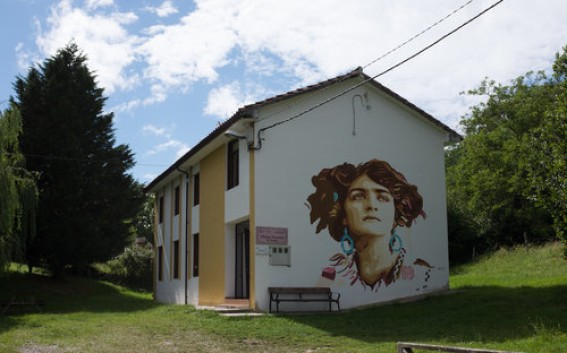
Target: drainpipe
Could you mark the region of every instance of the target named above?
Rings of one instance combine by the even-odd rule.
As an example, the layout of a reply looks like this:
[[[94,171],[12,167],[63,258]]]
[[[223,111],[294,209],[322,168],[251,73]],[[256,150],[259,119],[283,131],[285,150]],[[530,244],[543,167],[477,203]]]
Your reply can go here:
[[[185,241],[185,250],[184,255],[185,253],[184,280],[184,302],[186,306],[188,303],[188,293],[187,295],[188,287],[188,239],[188,235],[189,221],[188,217],[189,211],[189,179],[190,177],[188,173],[182,170],[178,166],[175,168],[186,176],[185,187],[185,236],[184,243]]]

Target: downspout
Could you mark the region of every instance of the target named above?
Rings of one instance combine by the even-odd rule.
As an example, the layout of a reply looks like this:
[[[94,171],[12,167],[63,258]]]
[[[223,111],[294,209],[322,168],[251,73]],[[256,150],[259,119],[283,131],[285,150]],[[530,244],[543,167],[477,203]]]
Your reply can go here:
[[[184,241],[185,245],[184,258],[185,256],[184,275],[184,302],[186,306],[188,303],[188,293],[187,295],[188,287],[188,233],[189,223],[188,219],[189,207],[189,179],[190,177],[188,173],[182,170],[178,166],[175,168],[186,176],[185,187],[185,224],[186,222],[185,229],[185,237]]]

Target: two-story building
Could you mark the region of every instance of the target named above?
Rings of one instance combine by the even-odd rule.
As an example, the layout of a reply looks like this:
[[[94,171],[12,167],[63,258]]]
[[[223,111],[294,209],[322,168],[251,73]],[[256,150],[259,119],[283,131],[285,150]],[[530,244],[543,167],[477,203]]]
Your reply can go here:
[[[145,190],[156,195],[155,269],[154,296],[160,302],[202,305],[221,305],[235,298],[243,300],[256,310],[265,312],[269,306],[268,286],[328,286],[341,295],[341,308],[351,308],[418,296],[448,289],[449,282],[444,155],[445,144],[461,139],[457,133],[411,103],[357,69],[344,75],[242,107],[148,185]],[[314,303],[303,308],[316,308],[318,304]]]

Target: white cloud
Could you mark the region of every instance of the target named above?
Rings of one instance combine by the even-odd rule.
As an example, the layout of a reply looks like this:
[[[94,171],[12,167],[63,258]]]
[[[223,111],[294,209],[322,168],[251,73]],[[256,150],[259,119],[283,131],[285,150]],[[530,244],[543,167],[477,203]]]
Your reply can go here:
[[[51,54],[74,38],[88,56],[102,86],[109,91],[127,90],[140,85],[149,85],[151,92],[147,97],[138,97],[118,107],[125,110],[164,102],[171,92],[186,92],[197,82],[216,83],[222,69],[237,61],[245,71],[245,77],[238,82],[219,84],[209,94],[204,113],[225,118],[246,102],[261,97],[251,85],[262,86],[258,79],[278,75],[287,79],[287,87],[306,84],[331,77],[369,62],[414,35],[460,6],[451,0],[432,0],[424,4],[409,0],[390,1],[298,0],[237,0],[195,1],[195,8],[172,24],[144,23],[145,28],[135,33],[129,31],[138,18],[134,13],[115,11],[116,4],[109,0],[89,0],[85,6],[94,10],[89,12],[74,6],[70,0],[63,0],[52,10],[47,31],[40,31],[37,43],[42,52]],[[529,70],[545,68],[565,42],[567,7],[562,0],[547,0],[544,7],[529,0],[518,0],[503,3],[433,48],[378,80],[427,111],[436,114],[445,121],[452,121],[465,112],[470,102],[458,96],[459,92],[475,87],[485,76],[504,82]],[[475,2],[399,50],[365,70],[371,76],[401,61],[478,13],[493,2],[487,0]],[[171,0],[151,9],[159,16],[172,14],[175,9]],[[21,59],[26,61],[26,51],[20,48]],[[136,70],[126,71],[136,63]]]
[[[204,109],[204,114],[215,116],[222,120],[228,118],[234,114],[244,99],[244,95],[241,91],[240,84],[236,81],[231,83],[214,89],[209,93],[206,105]]]
[[[142,106],[142,100],[138,99],[134,99],[119,104],[110,108],[108,111],[115,112],[113,113],[129,112],[141,106]]]
[[[150,87],[151,92],[151,95],[143,100],[142,104],[145,106],[163,102],[167,99],[167,89],[160,84],[155,84]]]
[[[88,66],[97,73],[99,84],[112,98],[114,112],[130,112],[132,116],[160,115],[160,123],[132,119],[127,123],[140,125],[119,130],[141,132],[143,140],[137,156],[153,156],[161,161],[179,157],[189,149],[183,141],[197,138],[186,133],[177,135],[173,125],[181,119],[191,119],[191,133],[202,134],[206,124],[197,118],[198,112],[224,120],[242,106],[297,87],[333,77],[370,62],[446,15],[465,2],[450,0],[413,1],[363,0],[195,0],[193,5],[177,1],[179,12],[173,16],[175,8],[172,1],[129,2],[105,0],[50,0],[56,4],[45,22],[37,21],[36,48],[15,47],[19,68],[24,69],[74,40],[89,58]],[[480,98],[458,95],[463,91],[476,87],[485,76],[504,83],[528,71],[549,68],[555,53],[566,43],[567,11],[564,0],[547,0],[544,5],[530,0],[517,0],[504,2],[447,39],[377,80],[456,130],[459,120]],[[492,4],[494,0],[478,0],[394,53],[364,70],[372,77],[413,54]],[[154,3],[153,16],[143,6]],[[152,140],[161,142],[153,147],[146,147]],[[146,109],[162,103],[159,108]]]
[[[142,127],[142,131],[148,133],[149,133],[155,136],[163,136],[169,138],[170,136],[170,130],[163,127],[160,128],[155,126],[151,124],[147,124]]]
[[[203,111],[205,115],[214,116],[220,120],[224,120],[230,117],[242,106],[253,103],[264,98],[268,95],[273,93],[260,85],[252,83],[248,83],[243,87],[237,80],[230,83],[213,89],[209,93],[206,105]]]
[[[117,112],[130,112],[140,107],[144,107],[163,102],[167,99],[167,89],[162,86],[158,84],[155,84],[150,87],[150,95],[143,98],[137,98],[126,101],[110,108],[109,111]]]
[[[137,16],[132,13],[113,12],[109,14],[105,13],[91,13],[79,8],[73,7],[73,3],[69,0],[62,0],[57,5],[52,7],[50,15],[47,20],[49,27],[48,31],[41,31],[36,39],[36,43],[41,52],[46,56],[50,56],[73,40],[89,59],[88,64],[90,69],[95,72],[99,85],[111,93],[117,89],[129,89],[139,84],[139,75],[135,73],[126,73],[125,68],[136,60],[134,48],[139,41],[137,36],[129,34],[125,26],[137,21]],[[108,4],[108,1],[92,1],[88,4],[96,7]]]
[[[26,50],[23,43],[18,43],[15,49],[17,61],[17,64],[21,71],[26,70],[30,67],[31,63],[35,61],[35,60],[31,59],[33,54]]]
[[[152,35],[139,47],[139,51],[148,65],[145,71],[145,77],[150,80],[160,82],[164,87],[185,89],[198,80],[214,81],[218,76],[217,69],[229,63],[227,57],[230,50],[234,47],[237,38],[231,23],[235,9],[231,4],[225,4],[221,1],[197,3],[197,10],[182,18],[180,22],[175,25],[155,27],[148,32]]]
[[[151,181],[155,179],[158,175],[158,174],[147,173],[143,175],[142,178],[143,181]]]
[[[145,154],[149,156],[159,154],[171,150],[176,150],[176,157],[180,157],[189,150],[189,146],[180,141],[172,139],[164,143],[162,143],[154,147]]]
[[[166,17],[173,14],[178,13],[178,11],[173,5],[172,1],[168,0],[169,1],[165,1],[158,7],[153,7],[149,6],[145,9],[150,12],[154,13],[159,17]]]
[[[190,147],[184,144],[180,144],[182,145],[177,149],[176,153],[176,157],[179,158],[186,154],[189,151]]]
[[[86,0],[85,2],[86,8],[91,10],[96,8],[109,6],[114,4],[113,0]]]

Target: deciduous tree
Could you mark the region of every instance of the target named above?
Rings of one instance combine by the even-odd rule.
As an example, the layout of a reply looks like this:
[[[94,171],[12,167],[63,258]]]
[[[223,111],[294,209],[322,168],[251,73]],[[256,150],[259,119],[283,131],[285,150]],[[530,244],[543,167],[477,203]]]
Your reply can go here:
[[[18,137],[21,132],[21,117],[19,111],[16,107],[12,106],[0,114],[0,275],[11,260],[22,260],[26,245],[31,242],[35,233],[35,214],[37,202],[37,190],[34,177],[30,172],[25,169],[25,160],[19,150]]]
[[[474,227],[474,232],[480,236],[479,242],[492,246],[505,245],[527,241],[540,241],[561,237],[566,224],[565,218],[567,213],[566,202],[566,117],[567,105],[566,82],[567,46],[563,53],[557,55],[553,75],[549,76],[544,72],[528,73],[505,85],[486,80],[476,89],[468,93],[472,95],[486,96],[486,101],[476,106],[461,122],[466,134],[465,139],[456,147],[448,152],[447,171],[449,205],[454,208],[454,214],[461,215]]]

